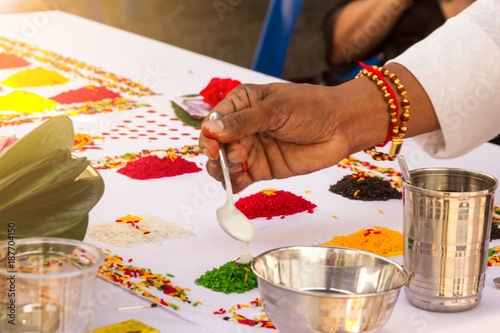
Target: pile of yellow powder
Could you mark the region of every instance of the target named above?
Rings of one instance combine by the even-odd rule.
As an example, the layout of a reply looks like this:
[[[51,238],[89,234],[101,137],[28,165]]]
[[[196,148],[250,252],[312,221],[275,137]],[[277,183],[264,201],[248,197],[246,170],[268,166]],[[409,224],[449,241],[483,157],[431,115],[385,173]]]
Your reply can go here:
[[[56,102],[45,98],[37,94],[23,91],[15,91],[6,95],[0,96],[0,111],[12,111],[31,114],[36,113],[40,113],[48,111],[53,109],[59,104]]]
[[[337,236],[321,245],[347,247],[362,250],[370,252],[387,257],[403,254],[404,244],[404,237],[400,232],[388,229],[384,227],[375,226],[375,227],[368,229],[362,229],[347,236]]]
[[[14,74],[5,80],[0,83],[12,88],[34,87],[43,86],[53,86],[57,85],[64,84],[69,81],[69,79],[59,74],[58,72],[39,67],[18,72]]]

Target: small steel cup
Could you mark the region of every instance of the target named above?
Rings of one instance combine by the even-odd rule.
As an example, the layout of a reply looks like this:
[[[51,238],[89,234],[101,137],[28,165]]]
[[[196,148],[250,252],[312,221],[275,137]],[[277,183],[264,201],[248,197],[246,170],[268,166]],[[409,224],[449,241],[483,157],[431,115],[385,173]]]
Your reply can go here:
[[[420,169],[411,171],[412,185],[403,182],[404,214],[404,267],[409,277],[405,290],[408,301],[414,306],[427,310],[439,312],[456,312],[470,309],[479,304],[484,286],[492,219],[494,193],[497,187],[497,180],[490,175],[463,169],[434,168],[432,169]]]

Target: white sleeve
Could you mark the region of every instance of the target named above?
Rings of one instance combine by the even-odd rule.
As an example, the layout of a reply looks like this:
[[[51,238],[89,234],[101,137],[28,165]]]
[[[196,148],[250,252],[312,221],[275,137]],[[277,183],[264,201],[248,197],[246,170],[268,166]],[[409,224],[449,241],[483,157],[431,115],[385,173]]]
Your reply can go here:
[[[447,22],[428,37],[410,48],[402,54],[389,62],[396,62],[404,66],[418,79],[430,98],[438,118],[441,130],[414,137],[415,141],[430,155],[437,158],[453,158],[466,153],[500,133],[500,0],[478,0],[461,13]],[[408,91],[408,97],[411,103],[411,91]],[[411,127],[411,117],[407,125]]]

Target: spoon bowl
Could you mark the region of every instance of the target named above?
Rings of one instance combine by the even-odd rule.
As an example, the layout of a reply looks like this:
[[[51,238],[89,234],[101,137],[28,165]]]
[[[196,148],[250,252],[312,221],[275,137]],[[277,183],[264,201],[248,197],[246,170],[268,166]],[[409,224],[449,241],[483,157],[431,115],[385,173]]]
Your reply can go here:
[[[233,203],[227,201],[224,205],[219,208],[216,213],[218,221],[223,230],[228,234],[234,238],[240,241],[245,242],[249,242],[253,239],[254,231],[253,226],[245,215],[238,210]]]
[[[220,143],[219,144],[219,149],[220,161],[223,172],[226,192],[226,203],[218,209],[216,213],[219,224],[226,233],[237,240],[244,242],[250,242],[253,238],[254,234],[254,230],[253,226],[247,217],[236,208],[233,201],[232,187],[228,167],[225,145]],[[222,118],[220,114],[214,111],[210,116],[210,120],[214,120]]]

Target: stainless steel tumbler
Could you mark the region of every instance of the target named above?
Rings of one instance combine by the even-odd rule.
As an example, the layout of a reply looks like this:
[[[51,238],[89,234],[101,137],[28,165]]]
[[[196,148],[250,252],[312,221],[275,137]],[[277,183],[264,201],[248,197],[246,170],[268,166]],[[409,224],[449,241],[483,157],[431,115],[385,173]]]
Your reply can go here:
[[[410,172],[413,184],[403,183],[404,213],[404,267],[409,276],[405,291],[408,301],[416,307],[437,312],[456,312],[471,309],[479,303],[484,286],[492,219],[494,193],[497,187],[497,180],[490,175],[463,169],[434,168],[414,170]]]

